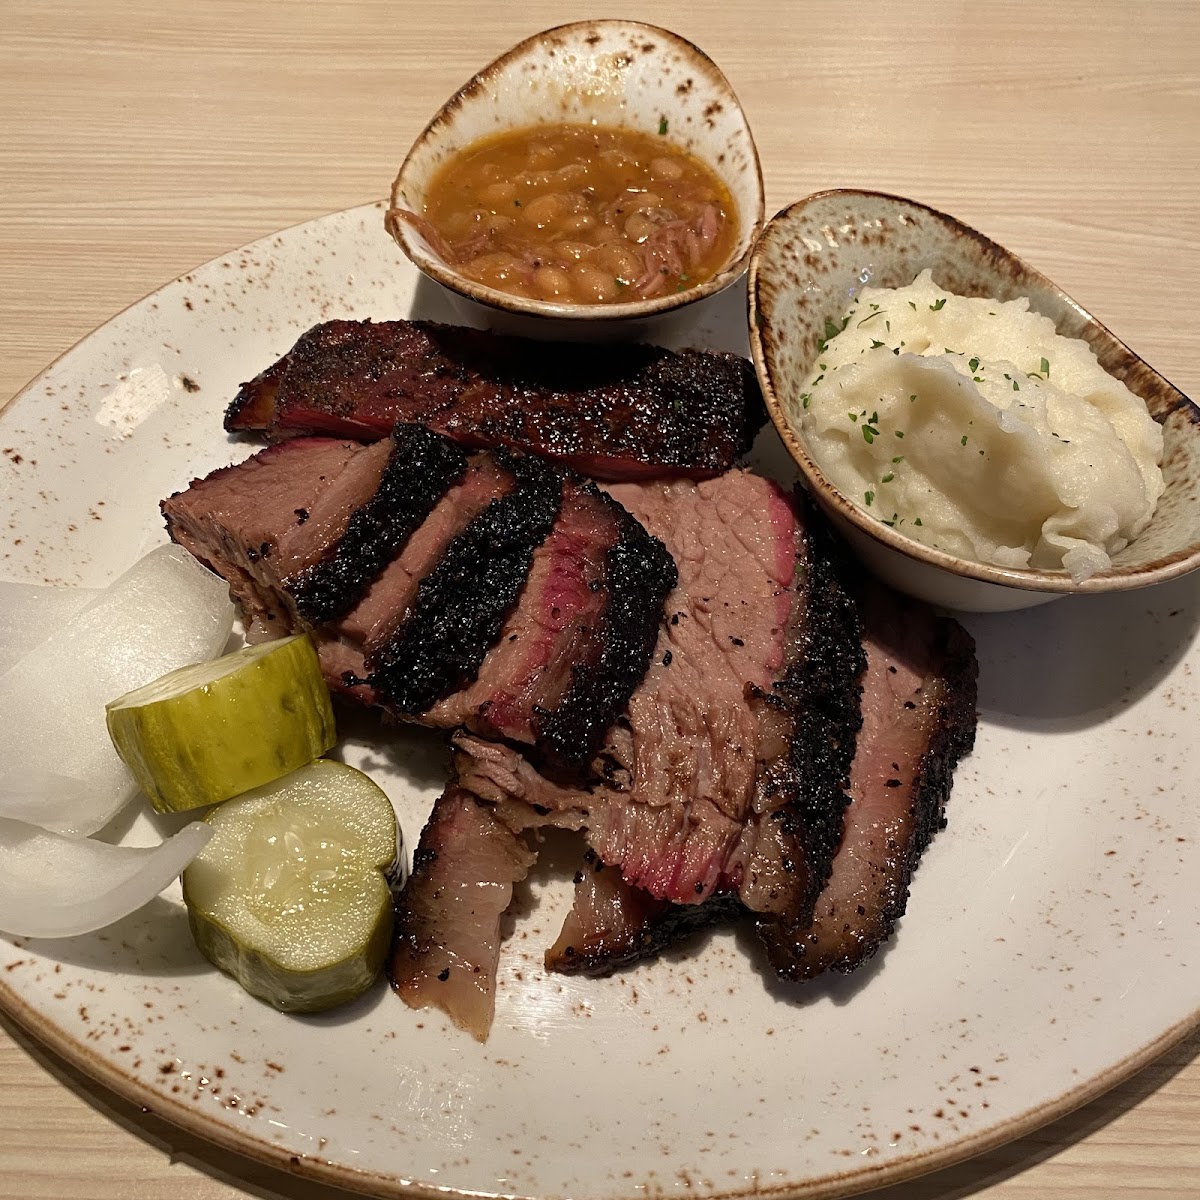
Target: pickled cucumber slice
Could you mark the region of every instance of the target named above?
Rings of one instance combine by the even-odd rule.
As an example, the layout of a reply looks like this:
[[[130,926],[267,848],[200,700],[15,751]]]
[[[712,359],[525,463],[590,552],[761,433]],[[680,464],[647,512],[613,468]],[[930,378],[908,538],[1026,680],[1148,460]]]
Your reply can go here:
[[[196,945],[209,960],[236,979],[245,990],[285,1012],[316,1012],[347,1001],[364,992],[379,975],[391,938],[393,919],[392,886],[399,886],[404,860],[395,814],[387,795],[363,773],[338,762],[318,760],[281,780],[223,804],[206,817],[214,830],[212,839],[183,874],[183,892]]]
[[[181,811],[217,803],[275,780],[320,756],[335,744],[336,734],[330,699],[313,645],[306,634],[247,647],[217,660],[183,667],[106,705],[108,731],[118,752],[158,812]]]

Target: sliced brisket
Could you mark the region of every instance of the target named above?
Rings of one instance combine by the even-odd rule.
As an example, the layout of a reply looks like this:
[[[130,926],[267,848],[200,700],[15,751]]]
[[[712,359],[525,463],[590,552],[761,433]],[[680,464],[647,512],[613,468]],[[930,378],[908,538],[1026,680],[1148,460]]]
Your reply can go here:
[[[817,548],[810,542],[791,499],[770,482],[746,472],[733,472],[712,481],[616,485],[609,490],[669,547],[679,567],[679,584],[670,597],[650,668],[593,764],[599,781],[586,786],[559,784],[510,748],[457,739],[461,784],[494,803],[520,804],[560,824],[584,824],[601,862],[619,867],[625,882],[661,900],[693,905],[718,892],[740,890],[746,903],[768,912],[807,915],[825,878],[840,826],[845,778],[858,721],[856,677],[862,660],[854,614]]]
[[[809,921],[819,892],[825,885],[842,830],[850,767],[861,722],[861,677],[866,664],[858,609],[844,582],[851,571],[825,520],[810,506],[805,507],[804,533],[797,537],[796,572],[782,665],[770,689],[750,688],[750,705],[757,722],[760,748],[754,801],[730,871],[743,903],[759,917],[761,936],[769,939],[777,922],[787,927]]]
[[[570,478],[565,484],[561,511],[547,539],[534,551],[531,569],[518,601],[470,685],[435,704],[422,719],[443,729],[464,725],[483,735],[537,745],[560,762],[586,766],[610,725],[645,672],[656,637],[665,597],[677,579],[674,564],[665,550],[622,507],[591,484]]]
[[[644,345],[599,346],[531,341],[427,322],[331,321],[305,333],[287,355],[243,387],[225,415],[227,430],[264,431],[273,438],[313,432],[371,440],[387,435],[397,421],[422,424],[466,446],[531,450],[597,479],[630,479],[679,474],[700,478],[726,471],[748,448],[765,416],[751,363],[735,355],[694,351],[679,353]]]
[[[479,452],[467,459],[456,445],[418,426],[397,426],[391,439],[365,446],[323,438],[290,439],[232,468],[216,472],[163,504],[172,534],[226,577],[249,615],[269,636],[305,628],[315,639],[324,675],[332,688],[398,717],[441,728],[458,727],[531,745],[561,768],[586,766],[646,669],[660,624],[663,600],[677,578],[667,550],[608,495],[532,456]]]
[[[863,724],[850,774],[850,798],[842,840],[810,926],[789,930],[778,924],[763,933],[771,963],[780,976],[807,980],[828,969],[849,972],[869,958],[888,937],[905,908],[912,874],[933,833],[944,824],[943,813],[957,762],[973,745],[976,722],[976,662],[972,640],[958,623],[870,582],[863,586],[859,604],[866,628],[867,667],[864,678]]]
[[[438,799],[416,849],[412,874],[398,900],[395,945],[389,970],[395,989],[411,1008],[434,1006],[446,1012],[456,1024],[480,1040],[486,1039],[493,1019],[501,917],[511,901],[514,885],[524,878],[536,858],[523,839],[509,830],[487,807],[453,785]]]
[[[534,554],[554,525],[562,502],[563,477],[537,458],[501,456],[517,483],[509,492],[488,504],[446,548],[439,562],[420,582],[406,618],[384,645],[373,647],[367,657],[367,675],[352,682],[370,686],[383,700],[389,711],[411,717],[426,713],[437,701],[471,684],[525,583]]]
[[[256,636],[282,636],[296,629],[300,621],[284,585],[284,578],[298,575],[317,562],[337,540],[349,515],[343,502],[328,506],[323,499],[351,463],[366,458],[368,476],[383,469],[387,448],[369,450],[356,443],[327,438],[310,438],[272,447],[241,463],[217,470],[163,501],[161,506],[171,538],[228,581],[232,595],[242,608],[248,629]],[[321,519],[309,527],[310,513],[332,507],[341,513],[343,522]]]
[[[327,551],[315,562],[284,581],[303,620],[313,625],[341,617],[362,599],[371,584],[429,515],[444,493],[466,470],[466,457],[457,446],[419,426],[398,425],[387,440],[364,451],[358,462],[379,454],[379,447],[385,448],[386,458],[377,475],[373,460],[370,475],[350,480],[355,471],[345,469],[326,494],[346,490],[344,506],[349,518],[336,514],[341,536],[329,538]],[[312,509],[307,523],[313,524],[320,514]]]

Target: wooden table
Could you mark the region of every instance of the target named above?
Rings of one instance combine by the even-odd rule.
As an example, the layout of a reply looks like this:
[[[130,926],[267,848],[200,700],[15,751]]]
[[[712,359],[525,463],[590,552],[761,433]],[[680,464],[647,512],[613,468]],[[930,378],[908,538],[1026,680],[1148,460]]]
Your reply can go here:
[[[529,0],[512,4],[214,1],[2,1],[0,21],[0,400],[7,399],[48,362],[125,305],[205,259],[284,226],[383,195],[406,148],[435,107],[487,59],[536,29],[598,12],[586,5]],[[746,107],[762,153],[770,211],[823,186],[858,185],[901,193],[953,212],[1041,267],[1189,394],[1200,397],[1200,66],[1200,4],[1147,0],[858,5],[664,0],[620,11],[669,26],[705,47],[725,69]],[[5,1020],[0,1027],[0,1196],[138,1200],[332,1195],[209,1147],[124,1103],[55,1059]],[[970,1163],[878,1194],[890,1200],[1176,1198],[1200,1196],[1200,1038],[1194,1036],[1145,1071],[1070,1117]]]

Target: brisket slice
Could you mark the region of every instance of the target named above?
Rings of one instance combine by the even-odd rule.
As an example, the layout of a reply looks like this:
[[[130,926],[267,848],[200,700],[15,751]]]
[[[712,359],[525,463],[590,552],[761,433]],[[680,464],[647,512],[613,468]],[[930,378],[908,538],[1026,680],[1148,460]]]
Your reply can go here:
[[[576,873],[574,903],[555,942],[545,953],[545,968],[567,974],[606,974],[620,966],[654,955],[692,933],[706,929],[732,915],[737,907],[730,897],[716,897],[701,905],[679,905],[655,898],[625,882],[618,868],[604,865],[592,850],[586,851],[582,868]]]
[[[810,925],[789,930],[781,925],[760,929],[773,967],[783,977],[807,980],[826,970],[851,971],[876,952],[905,910],[912,873],[935,831],[944,825],[944,811],[957,761],[973,746],[976,724],[976,662],[972,638],[954,621],[869,581],[861,586],[860,607],[866,628],[867,669],[864,677],[863,724],[850,774],[850,797],[842,840]]]
[[[336,521],[322,518],[310,524],[310,513],[334,508],[343,514],[342,528],[349,515],[341,501],[331,505],[323,499],[350,464],[368,454],[358,443],[326,438],[308,438],[272,447],[239,464],[217,470],[163,501],[161,507],[170,537],[229,582],[231,593],[242,609],[248,628],[254,636],[283,636],[299,626],[299,618],[282,582],[289,575],[298,575],[318,561],[341,532]],[[367,477],[384,466],[387,446],[369,452]]]
[[[301,617],[312,625],[337,619],[361,600],[372,582],[429,515],[449,486],[464,474],[467,458],[457,446],[419,426],[397,425],[383,445],[390,448],[372,494],[364,500],[358,497],[339,538],[331,541],[324,555],[285,582]],[[376,453],[370,447],[361,457]],[[344,470],[335,487],[348,475]]]
[[[534,457],[511,457],[501,452],[501,461],[517,482],[510,491],[489,503],[446,548],[438,564],[421,580],[405,620],[385,643],[371,649],[366,658],[367,675],[346,680],[347,684],[365,685],[378,695],[389,712],[417,718],[444,697],[469,685],[475,679],[485,655],[496,639],[527,578],[535,550],[546,539],[558,515],[562,499],[563,476]]]
[[[514,885],[525,877],[536,857],[522,838],[512,832],[486,807],[453,784],[437,801],[415,851],[413,872],[397,902],[396,936],[389,969],[394,988],[411,1008],[438,1007],[479,1040],[485,1040],[493,1019],[501,919],[512,898]]]
[[[470,455],[462,476],[447,490],[424,521],[369,586],[361,601],[330,628],[329,634],[356,649],[356,673],[364,669],[363,656],[372,646],[383,645],[402,623],[422,581],[441,560],[447,548],[486,507],[512,490],[515,481],[511,473],[492,454],[481,452]]]
[[[671,556],[622,507],[590,483],[571,478],[566,481],[559,515],[547,539],[534,551],[530,572],[518,601],[481,664],[474,683],[435,704],[422,719],[443,729],[464,725],[485,736],[535,744],[558,763],[586,766],[610,725],[645,672],[657,634],[664,599],[677,580]]]
[[[313,432],[371,440],[387,435],[397,421],[422,424],[466,446],[533,451],[586,475],[604,479],[652,478],[676,473],[701,478],[723,473],[747,450],[765,415],[751,363],[735,355],[695,351],[677,353],[645,345],[600,346],[538,342],[427,322],[331,321],[306,332],[287,355],[242,388],[226,413],[225,426],[232,431],[262,431],[274,438]]]
[[[824,887],[842,831],[850,767],[861,722],[861,678],[866,665],[858,607],[846,587],[851,568],[825,519],[798,494],[795,502],[804,516],[804,532],[797,537],[793,606],[787,623],[783,666],[769,690],[752,687],[749,701],[758,726],[759,751],[754,803],[728,873],[746,907],[759,916],[760,933],[768,938],[770,925],[808,923],[820,890]]]

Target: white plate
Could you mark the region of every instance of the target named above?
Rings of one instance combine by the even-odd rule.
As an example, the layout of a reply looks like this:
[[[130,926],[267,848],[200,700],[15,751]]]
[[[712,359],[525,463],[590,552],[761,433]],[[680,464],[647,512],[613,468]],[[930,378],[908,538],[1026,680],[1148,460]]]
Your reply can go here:
[[[59,943],[0,938],[0,1005],[64,1056],[130,1099],[208,1138],[285,1168],[383,1196],[456,1192],[604,1198],[768,1192],[792,1196],[838,1196],[930,1169],[1023,1133],[1116,1082],[1200,1022],[1200,934],[1195,891],[1200,816],[1190,793],[1200,770],[1197,711],[1200,575],[1140,593],[1068,600],[1030,612],[972,619],[982,670],[978,748],[958,772],[948,819],[917,874],[908,913],[890,947],[858,975],[794,989],[767,980],[751,938],[726,932],[603,981],[547,976],[540,963],[566,905],[570,882],[552,861],[540,864],[504,950],[495,1030],[482,1047],[434,1013],[413,1013],[381,986],[352,1007],[320,1018],[285,1018],[248,997],[195,952],[177,896],[167,896],[108,931]],[[442,297],[401,258],[373,206],[322,218],[204,266],[124,312],[57,362],[0,415],[0,503],[7,518],[0,577],[103,585],[163,536],[157,501],[191,479],[254,449],[223,434],[219,415],[238,385],[287,349],[303,329],[329,316],[449,316]],[[349,735],[346,754],[389,788],[411,843],[443,779],[444,757],[434,737],[382,733],[366,718]],[[672,340],[746,350],[737,292],[708,304]],[[129,842],[157,835],[144,813],[115,831]]]

